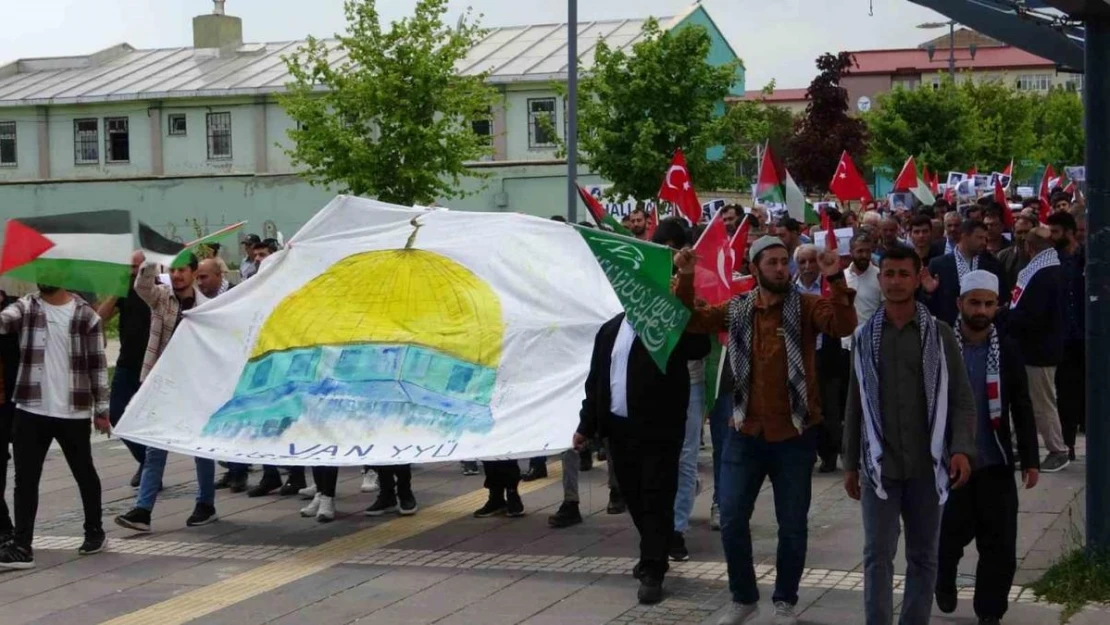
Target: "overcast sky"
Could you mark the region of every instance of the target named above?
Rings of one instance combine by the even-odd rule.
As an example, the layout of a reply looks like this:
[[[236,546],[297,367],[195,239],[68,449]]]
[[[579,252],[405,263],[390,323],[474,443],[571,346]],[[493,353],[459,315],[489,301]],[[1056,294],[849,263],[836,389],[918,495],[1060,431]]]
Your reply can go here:
[[[748,89],[759,89],[774,77],[779,88],[805,87],[815,74],[813,60],[825,51],[902,47],[912,47],[944,31],[921,31],[915,25],[944,18],[907,0],[873,0],[874,16],[869,16],[869,0],[704,0],[704,4],[746,65]],[[0,0],[0,4],[18,7],[4,12],[4,35],[0,42],[0,62],[29,57],[86,54],[124,41],[138,48],[191,46],[191,17],[212,11],[211,0]],[[299,39],[309,34],[325,38],[344,28],[342,0],[227,0],[227,13],[243,18],[246,41],[277,41]],[[567,4],[559,0],[450,0],[452,19],[468,6],[483,14],[486,26],[565,22]],[[689,5],[688,0],[579,0],[579,20],[674,15]],[[378,0],[379,10],[388,21],[411,12],[416,0]]]

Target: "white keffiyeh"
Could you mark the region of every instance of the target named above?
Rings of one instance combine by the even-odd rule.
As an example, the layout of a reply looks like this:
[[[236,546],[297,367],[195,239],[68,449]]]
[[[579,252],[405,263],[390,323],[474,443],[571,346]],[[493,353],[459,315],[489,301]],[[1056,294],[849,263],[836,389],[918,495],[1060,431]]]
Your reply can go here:
[[[972,258],[970,263],[964,258],[958,247],[953,252],[957,269],[958,277],[961,282],[966,274],[970,272],[978,269],[978,254]]]

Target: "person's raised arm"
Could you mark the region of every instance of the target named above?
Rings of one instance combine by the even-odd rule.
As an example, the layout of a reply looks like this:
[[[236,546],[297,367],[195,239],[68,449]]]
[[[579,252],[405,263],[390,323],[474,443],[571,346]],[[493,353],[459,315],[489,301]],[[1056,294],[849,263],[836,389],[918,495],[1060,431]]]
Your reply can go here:
[[[679,270],[675,294],[682,303],[692,312],[686,327],[686,332],[705,334],[712,334],[728,330],[727,312],[729,303],[713,306],[695,304],[694,281],[694,270],[696,263],[696,255],[692,249],[687,248],[678,252],[674,258],[675,265]]]
[[[858,324],[857,315],[854,305],[855,291],[847,286],[845,277],[839,265],[839,258],[836,251],[826,250],[817,257],[820,270],[830,287],[831,297],[819,299],[813,309],[811,321],[816,331],[836,338],[840,338],[852,335]]]

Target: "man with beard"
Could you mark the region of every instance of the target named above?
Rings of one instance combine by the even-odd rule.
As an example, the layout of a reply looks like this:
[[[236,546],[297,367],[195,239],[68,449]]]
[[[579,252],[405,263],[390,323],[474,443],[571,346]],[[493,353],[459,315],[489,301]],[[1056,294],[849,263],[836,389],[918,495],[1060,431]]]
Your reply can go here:
[[[208,300],[194,283],[198,260],[189,252],[187,264],[169,269],[171,287],[155,283],[160,269],[153,261],[146,261],[140,269],[134,284],[135,291],[151,309],[151,322],[149,338],[139,381],[145,380],[164,351],[182,319],[183,313]],[[161,487],[168,455],[165,450],[148,446],[141,476],[138,496],[134,508],[115,518],[116,525],[141,532],[151,532],[151,514]],[[211,459],[194,458],[198,489],[194,510],[185,523],[189,527],[210,524],[217,520],[214,504],[215,463]]]
[[[742,206],[735,204],[730,204],[725,206],[721,209],[722,213],[722,220],[724,223],[729,237],[733,236],[738,228],[744,215]]]
[[[127,296],[123,298],[110,297],[97,304],[97,313],[103,323],[107,323],[115,313],[119,313],[119,332],[120,350],[111,384],[109,418],[113,427],[118,423],[131,399],[137,392],[140,386],[140,374],[150,332],[150,307],[135,293],[134,280],[145,258],[141,251],[134,251],[131,260],[131,283]],[[124,444],[139,465],[130,482],[131,488],[137,488],[140,484],[142,470],[146,455],[146,446],[125,440]]]
[[[858,322],[860,323],[869,318],[882,303],[882,296],[878,280],[878,268],[873,262],[874,245],[870,235],[865,232],[860,232],[853,237],[850,244],[850,249],[852,261],[845,274],[848,287],[856,292],[854,303]]]
[[[732,602],[720,625],[739,625],[757,619],[759,595],[753,563],[750,519],[759,490],[768,475],[772,481],[779,540],[774,596],[775,624],[797,623],[795,607],[808,544],[807,520],[811,497],[811,475],[816,455],[817,428],[822,422],[822,404],[816,376],[816,341],[822,332],[836,339],[849,335],[857,325],[852,291],[847,287],[836,251],[826,250],[818,256],[819,269],[832,290],[829,298],[799,293],[790,278],[787,248],[781,240],[766,235],[752,245],[748,255],[758,287],[720,306],[694,307],[693,269],[697,259],[691,249],[677,254],[675,262],[680,271],[677,295],[692,311],[688,331],[713,334],[729,332],[728,353],[735,380],[733,420],[722,454],[719,499],[722,539],[727,559]]]
[[[647,228],[648,224],[646,212],[641,208],[636,208],[631,212],[628,227],[633,236],[640,240],[647,240],[648,236]]]
[[[943,219],[945,236],[943,243],[943,253],[938,255],[945,255],[953,253],[960,240],[960,231],[963,219],[958,211],[951,211],[946,213]]]
[[[1002,266],[1006,280],[1006,284],[1016,284],[1018,273],[1029,263],[1029,258],[1026,252],[1024,243],[1027,233],[1038,225],[1037,218],[1026,215],[1019,214],[1015,215],[1013,233],[1014,239],[1013,244],[998,253],[997,257]]]
[[[1005,249],[1011,246],[1011,242],[1006,239],[1003,235],[1004,226],[1002,217],[1001,208],[997,203],[993,202],[985,208],[983,221],[987,231],[987,250],[996,255]]]
[[[208,258],[199,262],[195,278],[197,286],[205,296],[206,298],[211,299],[227,291],[230,286],[228,282],[224,279],[223,272],[216,258]]]
[[[964,548],[974,539],[978,553],[975,587],[974,609],[981,625],[998,625],[1008,608],[1007,599],[1016,569],[1016,552],[1018,497],[1013,475],[1014,460],[1011,442],[1011,416],[1018,447],[1025,488],[1032,488],[1037,484],[1039,463],[1036,429],[1023,361],[1016,343],[996,330],[993,320],[998,308],[998,279],[988,271],[976,270],[964,276],[959,300],[960,320],[955,329],[975,401],[977,454],[970,480],[966,486],[951,493],[943,514],[935,595],[938,608],[945,613],[952,613],[957,607],[956,576]]]
[[[35,566],[32,546],[42,469],[52,443],[56,440],[78,485],[84,512],[84,540],[78,551],[80,555],[98,553],[106,541],[101,519],[101,484],[91,455],[90,422],[102,433],[110,430],[108,380],[101,320],[84,300],[48,282],[38,285],[38,292],[21,298],[0,312],[0,334],[18,334],[21,354],[17,381],[13,397],[15,404],[11,434],[15,468],[14,509],[14,533],[0,548],[0,569],[29,569]],[[51,276],[40,275],[41,280],[52,280]]]
[[[928,267],[928,271],[921,276],[921,284],[926,295],[925,300],[931,312],[951,327],[958,318],[957,300],[959,295],[960,283],[964,275],[971,271],[982,269],[990,272],[999,277],[1002,287],[1000,299],[1003,306],[1009,302],[1009,293],[1001,265],[997,259],[986,250],[987,230],[981,221],[967,220],[960,225],[960,241],[953,252],[933,260]]]
[[[1020,272],[1012,294],[1013,301],[1006,315],[1000,319],[1000,325],[1020,343],[1038,432],[1048,453],[1041,463],[1041,471],[1048,473],[1056,472],[1066,467],[1070,462],[1057,403],[1056,375],[1058,367],[1064,358],[1065,333],[1065,293],[1066,277],[1048,228],[1036,227],[1025,236],[1026,253],[1031,259],[1028,265]]]
[[[950,326],[939,321],[914,297],[922,274],[919,256],[905,245],[886,251],[879,268],[884,304],[855,331],[842,458],[845,470],[845,490],[852,499],[861,500],[864,531],[865,620],[866,625],[890,625],[893,615],[893,580],[901,520],[905,527],[906,580],[900,624],[925,625],[929,622],[937,573],[938,541],[942,513],[950,488],[960,488],[971,476],[970,460],[975,456],[975,408],[958,342]]]
[[[1068,447],[1069,459],[1074,460],[1077,431],[1085,428],[1086,419],[1085,410],[1085,299],[1085,250],[1078,235],[1078,222],[1071,213],[1059,212],[1048,217],[1047,222],[1059,258],[1063,283],[1061,296],[1064,302],[1064,353],[1056,374],[1057,395],[1064,442]]]
[[[899,236],[899,222],[892,216],[887,216],[881,220],[878,227],[879,235],[879,243],[876,247],[875,251],[880,254],[887,249],[895,245],[900,244]]]

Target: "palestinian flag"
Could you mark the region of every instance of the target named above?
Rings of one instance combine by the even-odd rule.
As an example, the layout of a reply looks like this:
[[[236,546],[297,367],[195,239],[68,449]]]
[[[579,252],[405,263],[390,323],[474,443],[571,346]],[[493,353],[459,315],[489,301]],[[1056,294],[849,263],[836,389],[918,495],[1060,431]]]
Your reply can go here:
[[[127,296],[130,282],[130,258],[133,250],[130,212],[123,210],[109,210],[38,217],[11,219],[7,222],[3,249],[0,253],[0,275],[36,284],[45,284],[79,292],[106,295]]]
[[[768,141],[765,147],[757,176],[757,182],[755,194],[755,198],[765,204],[777,205],[786,203],[786,195],[784,184],[786,176],[784,167],[774,154]]]
[[[156,262],[167,269],[181,267],[189,263],[189,251],[198,257],[203,256],[199,252],[202,247],[216,243],[225,244],[225,240],[235,235],[246,223],[245,221],[237,223],[195,240],[187,244],[182,244],[164,237],[151,227],[140,221],[139,226],[139,238],[140,246],[147,260]]]
[[[797,185],[788,170],[784,169],[785,175],[784,189],[788,215],[800,223],[805,224],[818,224],[819,218],[812,204],[806,198],[804,194]]]
[[[580,185],[576,185],[580,197],[587,208],[596,225],[600,227],[604,225],[614,232],[627,236],[633,235],[617,221],[594,196]]]

